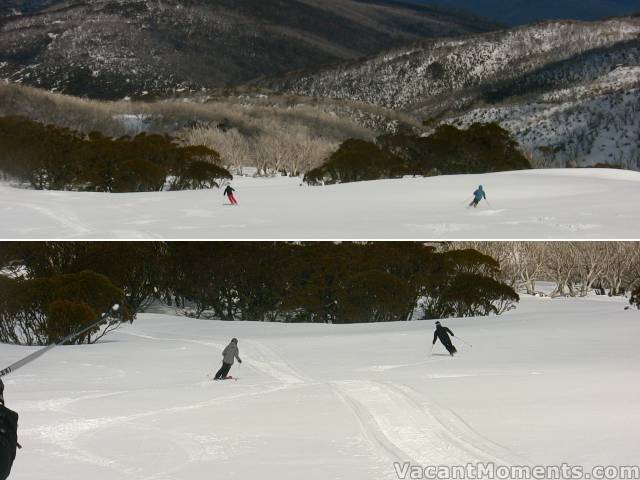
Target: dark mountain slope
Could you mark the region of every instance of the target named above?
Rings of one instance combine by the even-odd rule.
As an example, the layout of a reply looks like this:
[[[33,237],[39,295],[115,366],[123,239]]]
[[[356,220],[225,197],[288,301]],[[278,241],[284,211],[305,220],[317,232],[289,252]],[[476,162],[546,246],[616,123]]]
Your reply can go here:
[[[6,9],[0,25],[0,77],[40,87],[77,95],[106,98],[151,94],[163,95],[182,89],[192,90],[238,84],[258,77],[365,55],[425,37],[452,36],[498,28],[497,24],[466,14],[456,14],[436,8],[404,2],[341,0],[12,0],[12,10]]]

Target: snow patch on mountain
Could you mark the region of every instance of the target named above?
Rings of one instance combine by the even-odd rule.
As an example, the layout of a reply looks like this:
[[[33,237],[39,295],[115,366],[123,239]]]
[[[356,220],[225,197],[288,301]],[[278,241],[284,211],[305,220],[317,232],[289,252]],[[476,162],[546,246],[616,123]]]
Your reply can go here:
[[[450,122],[463,126],[478,122],[497,122],[511,133],[538,167],[570,167],[606,164],[627,169],[640,170],[640,91],[636,90],[630,92],[605,95],[572,102],[552,103],[531,103],[509,106],[476,109]]]

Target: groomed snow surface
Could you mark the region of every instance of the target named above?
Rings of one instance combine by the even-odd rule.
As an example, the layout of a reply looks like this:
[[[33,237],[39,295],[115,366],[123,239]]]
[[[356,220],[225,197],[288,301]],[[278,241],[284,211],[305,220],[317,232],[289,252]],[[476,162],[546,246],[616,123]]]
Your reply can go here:
[[[223,205],[222,190],[114,194],[26,190],[0,185],[0,237],[7,239],[57,239],[142,238],[182,239],[189,238],[216,239],[477,239],[639,239],[640,172],[594,169],[556,169],[484,174],[373,181],[321,187],[304,186],[299,178],[278,177],[268,179],[237,177],[232,184],[236,190],[239,206]],[[472,193],[480,183],[484,186],[490,203],[483,202],[477,209],[467,209]]]
[[[451,359],[439,343],[430,355],[433,321],[350,325],[274,324],[196,320],[161,314],[144,314],[96,346],[62,347],[6,378],[7,404],[21,413],[20,439],[24,447],[16,461],[12,479],[91,480],[257,479],[262,480],[334,479],[363,480],[397,478],[392,464],[398,460],[422,464],[460,464],[495,461],[505,464],[554,465],[566,462],[584,466],[637,464],[637,433],[640,429],[640,347],[640,313],[625,309],[625,300],[594,297],[583,299],[554,299],[524,297],[518,309],[501,317],[454,319],[443,322],[473,347],[454,339],[461,353]],[[218,368],[221,350],[233,335],[237,337],[244,364],[231,368],[238,381],[212,382],[206,376]],[[30,348],[1,345],[2,364],[8,364],[30,352]]]

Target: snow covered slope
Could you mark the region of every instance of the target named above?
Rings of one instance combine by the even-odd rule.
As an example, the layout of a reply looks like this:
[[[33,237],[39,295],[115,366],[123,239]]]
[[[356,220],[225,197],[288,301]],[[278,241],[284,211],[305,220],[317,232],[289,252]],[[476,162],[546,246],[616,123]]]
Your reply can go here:
[[[303,479],[395,479],[393,461],[446,464],[485,461],[518,464],[624,465],[637,463],[637,432],[640,427],[640,351],[635,343],[640,336],[640,313],[624,309],[624,300],[598,297],[554,300],[525,297],[519,309],[502,317],[457,319],[444,322],[473,348],[454,338],[461,354],[452,360],[438,344],[430,355],[433,322],[345,325],[275,324],[201,321],[158,314],[144,314],[97,346],[60,347],[41,360],[5,378],[7,403],[21,413],[20,432],[24,449],[18,453],[13,480],[39,479],[45,470],[49,480],[236,479],[284,480]],[[233,335],[238,337],[243,364],[232,368],[239,381],[210,382],[206,375],[219,367],[220,351]],[[5,365],[31,351],[27,348],[0,345],[0,358]]]
[[[174,239],[197,238],[252,239],[421,239],[600,238],[635,239],[640,237],[638,206],[640,202],[640,172],[600,169],[559,169],[374,181],[322,187],[301,186],[300,179],[283,177],[270,179],[238,178],[233,182],[240,205],[236,207],[223,205],[222,191],[216,190],[123,194],[65,192],[49,192],[0,187],[0,237],[10,239],[95,238],[153,238]],[[483,202],[478,209],[465,209],[472,193],[479,184],[484,185],[490,203]]]
[[[608,94],[576,101],[558,102],[551,103],[543,101],[476,109],[452,121],[456,125],[466,127],[474,123],[497,122],[512,134],[515,139],[530,156],[536,165],[548,167],[589,166],[602,164],[640,171],[640,89],[628,92]]]
[[[581,81],[567,82],[566,88],[544,91],[519,102],[508,101],[492,106],[476,108],[461,116],[443,121],[465,127],[473,123],[497,122],[509,131],[538,166],[553,167],[578,166],[590,166],[598,164],[608,164],[638,171],[640,167],[640,66],[628,67],[621,66],[593,78],[585,78]]]

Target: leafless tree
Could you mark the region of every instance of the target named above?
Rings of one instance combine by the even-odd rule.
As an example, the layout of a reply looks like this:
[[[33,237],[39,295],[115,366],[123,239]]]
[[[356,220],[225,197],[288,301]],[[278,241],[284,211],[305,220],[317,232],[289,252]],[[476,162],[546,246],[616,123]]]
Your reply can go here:
[[[494,258],[500,265],[500,279],[515,288],[530,294],[536,293],[536,283],[540,281],[550,281],[556,284],[551,296],[585,296],[597,286],[608,290],[610,295],[620,295],[640,285],[640,242],[455,242],[447,245],[448,249],[463,248],[473,248]]]
[[[606,264],[603,275],[603,280],[609,289],[611,295],[620,295],[626,287],[637,282],[637,276],[634,280],[632,272],[637,269],[638,243],[634,242],[608,242],[604,244],[604,254],[606,258]]]
[[[596,282],[600,280],[606,269],[606,248],[607,244],[599,242],[572,242],[567,244],[567,253],[571,252],[572,260],[576,266],[574,271],[576,276],[576,282],[579,288],[579,292],[581,296],[586,296]]]

